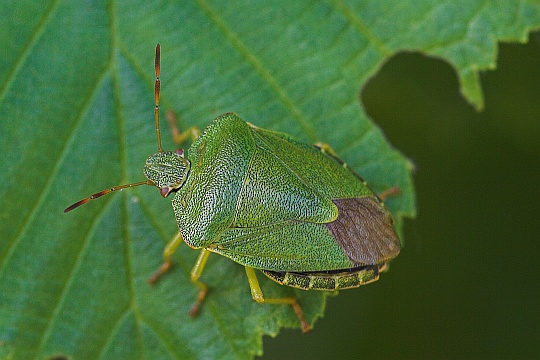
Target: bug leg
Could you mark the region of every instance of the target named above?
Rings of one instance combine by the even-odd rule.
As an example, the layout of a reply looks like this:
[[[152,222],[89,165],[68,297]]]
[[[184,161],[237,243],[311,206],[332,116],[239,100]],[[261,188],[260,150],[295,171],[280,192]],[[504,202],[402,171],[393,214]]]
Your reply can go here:
[[[201,132],[196,126],[191,127],[184,131],[180,132],[176,124],[176,117],[174,113],[170,110],[166,111],[166,116],[169,122],[173,138],[173,140],[177,145],[182,143],[190,137],[194,141],[200,136]]]
[[[188,314],[192,317],[196,316],[201,305],[205,298],[208,291],[208,286],[204,283],[199,281],[200,276],[201,276],[207,261],[210,254],[210,250],[202,249],[193,268],[191,272],[191,280],[200,290],[195,303],[190,310]]]
[[[299,320],[300,320],[303,332],[306,333],[311,330],[311,326],[307,322],[304,317],[303,312],[297,301],[295,297],[273,298],[264,298],[264,297],[254,270],[253,268],[246,266],[245,268],[251,290],[252,297],[256,302],[261,304],[265,303],[270,304],[287,304],[291,305],[295,313]]]
[[[313,145],[322,151],[324,153],[330,154],[332,156],[338,158],[337,155],[333,149],[329,144],[321,142],[317,142]]]
[[[357,174],[351,169],[348,166],[343,160],[338,157],[336,153],[330,145],[326,143],[318,142],[313,145],[321,151],[321,152],[331,156],[337,161],[344,167],[349,169],[355,176],[367,186],[367,184],[364,179]],[[397,185],[384,191],[377,195],[381,201],[385,201],[388,197],[396,195],[400,193],[400,189]]]
[[[172,260],[171,257],[178,247],[183,241],[182,235],[178,232],[171,241],[169,241],[165,247],[163,254],[164,261],[160,268],[147,280],[152,286],[156,283],[159,278],[169,270],[172,264]]]
[[[378,194],[379,199],[382,201],[386,200],[388,197],[399,194],[401,190],[400,189],[398,186],[394,186],[394,187],[388,189]]]

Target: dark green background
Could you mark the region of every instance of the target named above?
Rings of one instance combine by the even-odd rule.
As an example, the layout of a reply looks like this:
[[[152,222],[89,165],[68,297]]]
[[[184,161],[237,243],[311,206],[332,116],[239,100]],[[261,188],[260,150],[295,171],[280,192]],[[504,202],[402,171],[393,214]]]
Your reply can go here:
[[[481,77],[485,98],[485,110],[479,114],[461,97],[454,70],[445,62],[413,53],[397,55],[390,60],[361,92],[361,100],[372,118],[383,128],[391,143],[415,162],[418,218],[407,223],[404,249],[378,283],[354,290],[342,291],[338,297],[330,299],[325,318],[319,321],[311,334],[303,335],[297,330],[283,330],[277,339],[265,338],[265,359],[379,358],[540,358],[540,235],[540,33],[535,33],[527,45],[505,44],[500,45],[497,70],[483,73]]]

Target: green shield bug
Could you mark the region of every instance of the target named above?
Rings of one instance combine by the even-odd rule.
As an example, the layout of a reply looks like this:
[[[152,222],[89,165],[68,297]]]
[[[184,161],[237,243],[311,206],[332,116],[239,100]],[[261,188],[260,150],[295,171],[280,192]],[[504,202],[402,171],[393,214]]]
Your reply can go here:
[[[201,290],[190,314],[195,315],[206,295],[208,286],[199,280],[210,252],[220,254],[244,266],[254,300],[260,303],[291,304],[305,332],[311,330],[295,297],[264,298],[255,272],[255,268],[280,284],[302,289],[331,290],[353,288],[375,281],[388,262],[399,254],[400,246],[392,217],[381,200],[367,185],[365,181],[348,167],[327,145],[307,145],[286,134],[259,128],[241,119],[234,113],[226,113],[213,120],[201,134],[192,130],[175,136],[179,143],[191,135],[196,139],[188,150],[166,151],[162,150],[159,122],[160,70],[160,44],[156,47],[155,68],[155,117],[158,152],[148,158],[144,167],[146,181],[113,187],[94,194],[66,208],[65,213],[91,200],[116,190],[142,185],[156,186],[164,197],[174,193],[172,204],[179,231],[165,247],[163,264],[149,280],[152,284],[169,269],[172,263],[171,256],[182,242],[201,252],[191,273],[191,280]]]

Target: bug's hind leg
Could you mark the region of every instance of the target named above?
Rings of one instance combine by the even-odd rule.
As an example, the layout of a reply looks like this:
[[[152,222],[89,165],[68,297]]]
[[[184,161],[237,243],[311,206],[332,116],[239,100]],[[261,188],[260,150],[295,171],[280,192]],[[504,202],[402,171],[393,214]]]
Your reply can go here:
[[[287,304],[291,305],[295,313],[299,320],[300,320],[303,332],[306,333],[311,330],[311,326],[307,322],[304,317],[303,312],[297,301],[295,297],[273,298],[264,298],[263,294],[261,289],[254,269],[250,267],[246,266],[245,268],[251,290],[252,298],[257,302],[261,304],[265,303],[270,304]]]
[[[399,187],[398,186],[394,186],[394,187],[389,188],[378,194],[377,194],[380,200],[383,201],[387,199],[387,198],[391,196],[398,195],[400,192],[401,191]]]
[[[344,167],[348,169],[361,181],[367,186],[367,182],[360,176],[350,168],[348,166],[342,159],[338,157],[336,153],[330,145],[326,143],[318,142],[313,145],[317,148],[323,153],[327,154],[333,158]],[[383,191],[377,195],[381,201],[385,201],[389,197],[400,194],[400,189],[398,186],[394,186]]]
[[[199,138],[201,131],[195,126],[189,128],[181,132],[179,130],[177,124],[177,118],[173,111],[169,110],[166,112],[166,116],[169,122],[174,142],[178,145],[182,143],[191,137],[192,143]]]

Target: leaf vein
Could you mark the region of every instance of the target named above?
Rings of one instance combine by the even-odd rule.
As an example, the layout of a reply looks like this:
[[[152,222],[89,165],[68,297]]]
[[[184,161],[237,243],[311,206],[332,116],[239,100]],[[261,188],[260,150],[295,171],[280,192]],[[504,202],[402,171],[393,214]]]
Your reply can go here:
[[[69,134],[63,150],[59,155],[55,162],[55,164],[47,178],[47,180],[40,193],[37,197],[37,201],[33,206],[26,219],[22,222],[23,226],[15,235],[11,244],[6,252],[4,259],[0,259],[0,277],[1,277],[21,240],[34,219],[51,188],[64,161],[75,138],[77,130],[88,112],[93,100],[96,95],[101,83],[103,82],[109,69],[105,69],[101,75],[97,77],[96,84],[90,92],[88,98],[83,101],[74,125]]]
[[[53,310],[51,314],[50,320],[41,338],[38,348],[37,354],[39,355],[43,349],[52,332],[53,326],[60,312],[69,291],[73,283],[79,268],[80,268],[87,250],[90,245],[92,236],[94,233],[96,228],[105,212],[106,206],[100,211],[98,216],[95,217],[88,231],[83,238],[82,245],[80,249],[77,253],[75,261],[71,269],[60,294],[54,307],[51,307]]]
[[[361,18],[357,15],[348,7],[340,0],[331,0],[335,7],[337,9],[342,13],[359,32],[363,34],[378,52],[384,55],[384,57],[388,57],[392,55],[392,51],[371,31]]]
[[[260,59],[253,53],[245,43],[240,40],[240,39],[217,13],[203,0],[197,0],[198,4],[211,20],[215,23],[225,36],[225,37],[237,50],[257,72],[270,86],[277,95],[280,100],[289,108],[295,119],[300,125],[307,135],[315,142],[317,138],[314,130],[301,111],[289,95],[276,79],[264,65]]]
[[[9,89],[15,80],[26,59],[27,59],[29,55],[31,50],[37,42],[43,33],[46,26],[52,17],[61,0],[54,0],[49,7],[45,12],[39,21],[37,26],[29,38],[29,39],[23,48],[18,59],[16,61],[13,67],[6,77],[6,81],[0,89],[0,103],[2,103]]]

